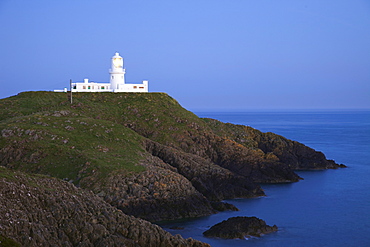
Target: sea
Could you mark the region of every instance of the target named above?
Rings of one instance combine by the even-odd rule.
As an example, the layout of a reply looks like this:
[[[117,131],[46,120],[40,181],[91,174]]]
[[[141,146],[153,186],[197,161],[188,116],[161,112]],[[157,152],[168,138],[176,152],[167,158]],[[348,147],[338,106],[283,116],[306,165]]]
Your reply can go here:
[[[225,122],[250,126],[264,132],[272,132],[302,143],[324,153],[328,159],[334,160],[340,164],[345,164],[349,168],[315,171],[301,171],[297,172],[304,180],[293,183],[261,185],[267,196],[251,199],[235,199],[226,201],[238,207],[240,211],[230,211],[218,213],[210,216],[167,223],[160,225],[166,230],[173,234],[179,234],[186,238],[190,237],[208,243],[213,247],[230,246],[236,247],[241,246],[265,247],[276,246],[370,246],[370,111],[364,110],[307,111],[261,111],[239,112],[196,112],[197,116],[216,119]],[[229,240],[204,237],[202,233],[215,224],[234,216],[255,216],[265,221],[269,225],[278,225],[279,231],[256,238]]]

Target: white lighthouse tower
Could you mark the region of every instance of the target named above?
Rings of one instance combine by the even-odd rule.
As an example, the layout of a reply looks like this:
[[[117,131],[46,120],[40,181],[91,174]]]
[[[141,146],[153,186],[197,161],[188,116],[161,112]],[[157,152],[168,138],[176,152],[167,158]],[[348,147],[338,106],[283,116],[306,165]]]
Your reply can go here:
[[[110,74],[110,78],[111,90],[114,92],[118,92],[123,91],[125,83],[125,70],[123,66],[124,66],[123,59],[119,54],[117,51],[113,57],[112,56],[111,68],[109,72]]]
[[[77,82],[71,83],[71,91],[74,92],[136,92],[140,93],[144,92],[148,92],[148,81],[143,79],[142,83],[125,83],[125,75],[124,62],[122,58],[117,51],[113,57],[112,56],[111,63],[111,69],[109,70],[110,78],[110,83],[99,83],[90,81],[86,79],[82,82]],[[57,92],[63,91],[67,91],[67,89],[63,90],[53,90]]]

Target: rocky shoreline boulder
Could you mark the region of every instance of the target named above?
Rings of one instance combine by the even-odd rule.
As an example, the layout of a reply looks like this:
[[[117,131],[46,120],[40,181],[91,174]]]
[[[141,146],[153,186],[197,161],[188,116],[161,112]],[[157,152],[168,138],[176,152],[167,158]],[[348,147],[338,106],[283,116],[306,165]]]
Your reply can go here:
[[[275,232],[279,229],[276,225],[272,226],[267,225],[266,222],[256,217],[232,217],[217,224],[213,226],[208,230],[203,233],[204,236],[209,237],[213,237],[225,239],[243,239],[251,237],[259,237],[265,234]]]

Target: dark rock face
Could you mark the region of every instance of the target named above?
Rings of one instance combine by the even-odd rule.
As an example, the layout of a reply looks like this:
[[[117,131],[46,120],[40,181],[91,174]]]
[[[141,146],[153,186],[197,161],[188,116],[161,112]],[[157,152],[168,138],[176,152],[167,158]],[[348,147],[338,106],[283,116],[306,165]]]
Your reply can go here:
[[[271,181],[258,181],[261,182],[273,182],[274,178],[280,177],[289,179],[294,178],[289,175],[289,170],[316,169],[333,169],[345,167],[345,165],[339,165],[331,160],[327,160],[324,154],[304,145],[305,144],[290,140],[282,136],[269,132],[265,133],[248,126],[225,123],[212,119],[203,119],[213,131],[217,134],[225,137],[251,150],[254,150],[254,161],[259,164],[264,164],[257,166],[265,176],[260,176],[261,180],[267,179]],[[256,151],[262,151],[263,155],[256,155]],[[270,178],[267,178],[268,174],[270,174]],[[264,156],[266,160],[262,160]],[[233,162],[237,164],[241,162]],[[267,166],[263,167],[265,163]]]
[[[9,171],[5,168],[0,168],[0,239],[3,244],[7,243],[11,246],[144,246],[210,246],[192,239],[183,239],[179,235],[174,236],[159,227],[141,219],[126,215],[119,210],[111,206],[92,193],[79,189],[67,182],[47,177],[26,175],[22,173]]]
[[[262,235],[274,232],[278,230],[278,228],[276,225],[272,226],[268,226],[265,221],[262,220],[255,217],[232,217],[213,226],[208,230],[203,233],[205,237],[214,237],[226,239],[244,239],[252,236],[255,237],[259,237]]]
[[[287,165],[279,161],[279,159],[274,155],[266,155],[262,150],[256,149],[251,149],[244,146],[231,140],[223,140],[216,143],[215,148],[217,151],[218,156],[215,162],[221,166],[237,174],[250,178],[253,182],[260,183],[270,183],[293,182],[299,181],[300,177]]]
[[[267,153],[272,152],[278,157],[280,161],[287,165],[292,169],[296,170],[321,169],[334,169],[339,168],[344,166],[342,165],[338,165],[332,160],[327,160],[324,154],[302,144],[296,141],[292,141],[286,138],[276,134],[268,132],[262,135],[262,137],[259,143],[259,148]]]
[[[97,194],[103,193],[104,200],[114,206],[120,209],[125,213],[131,215],[154,222],[166,220],[204,216],[215,213],[215,211],[203,194],[197,191],[187,179],[176,172],[156,166],[146,164],[147,170],[141,173],[129,176],[120,174],[113,175],[106,180],[104,187],[98,184],[95,185]]]
[[[188,179],[198,191],[199,191],[211,201],[218,201],[238,197],[249,197],[262,196],[265,194],[259,186],[248,179],[247,177],[238,175],[203,158],[196,155],[183,152],[183,151],[168,147],[153,141],[147,140],[146,143],[146,149],[155,156],[174,167],[176,167],[178,172]]]
[[[224,211],[239,211],[239,209],[235,206],[232,204],[225,202],[213,202],[215,201],[211,202],[212,207],[216,210],[221,212]]]

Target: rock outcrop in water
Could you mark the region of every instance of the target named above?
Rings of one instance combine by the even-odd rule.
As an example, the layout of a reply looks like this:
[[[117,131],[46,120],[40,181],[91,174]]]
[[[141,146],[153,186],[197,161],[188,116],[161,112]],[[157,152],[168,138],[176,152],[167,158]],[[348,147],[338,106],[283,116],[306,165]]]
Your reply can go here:
[[[107,207],[106,202],[123,215],[127,214],[154,222],[158,221],[210,215],[218,210],[237,210],[234,206],[220,202],[225,199],[240,197],[248,198],[265,195],[258,183],[297,182],[300,178],[293,170],[306,169],[324,169],[341,167],[333,161],[328,161],[323,154],[301,144],[271,133],[263,133],[250,127],[222,123],[216,120],[199,118],[181,107],[174,99],[163,93],[74,93],[74,103],[70,104],[65,93],[39,92],[27,92],[0,101],[0,165],[9,169],[21,171],[25,174],[42,174],[70,182],[69,187],[61,186],[55,188],[61,196],[74,186],[80,187],[79,191],[93,191],[83,199],[88,202],[87,197],[98,197],[103,200],[93,200],[102,207]],[[38,212],[31,217],[44,221],[45,226],[50,223],[52,228],[57,220],[47,220]],[[55,195],[44,192],[44,198],[54,200]],[[115,239],[114,233],[109,233],[108,226],[103,226],[108,230],[103,232]],[[24,230],[27,236],[40,230]],[[23,225],[24,229],[34,227],[33,223]],[[65,219],[64,215],[70,212],[60,211],[61,219]],[[81,204],[88,212],[89,205]],[[13,206],[10,204],[4,204],[6,209]],[[24,211],[24,217],[32,212]],[[46,238],[57,238],[52,234]],[[9,237],[3,232],[3,238]],[[126,220],[123,225],[130,223]]]
[[[214,237],[226,239],[243,239],[251,237],[259,237],[262,235],[278,231],[278,227],[276,225],[272,226],[268,226],[265,221],[261,220],[256,217],[232,217],[213,226],[208,230],[203,233],[205,237]]]
[[[306,170],[327,169],[334,169],[346,167],[344,164],[338,165],[332,160],[327,160],[324,154],[313,149],[299,142],[290,140],[282,136],[270,132],[264,133],[251,127],[242,125],[236,125],[227,123],[223,123],[217,120],[206,118],[208,119],[204,119],[216,134],[224,136],[233,141],[248,148],[256,150],[260,150],[265,154],[270,157],[269,164],[276,162],[280,162],[278,173],[283,172],[280,170]],[[274,170],[270,170],[267,174],[272,177],[271,182],[279,182],[274,180],[274,177],[283,177],[283,175],[274,174]],[[263,183],[268,182],[269,179],[257,175],[256,179]],[[286,180],[293,180],[296,178],[292,177]],[[289,173],[286,171],[282,173]]]

